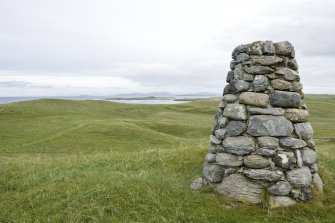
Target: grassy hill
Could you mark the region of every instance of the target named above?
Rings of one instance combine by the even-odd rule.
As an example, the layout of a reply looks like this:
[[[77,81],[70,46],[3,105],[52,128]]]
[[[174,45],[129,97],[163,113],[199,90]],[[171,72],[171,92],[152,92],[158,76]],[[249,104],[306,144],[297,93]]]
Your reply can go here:
[[[322,176],[325,182],[325,194],[316,198],[313,202],[297,205],[293,207],[270,210],[266,207],[231,205],[222,197],[207,189],[200,191],[191,191],[188,186],[195,178],[200,176],[204,157],[207,151],[209,136],[212,122],[218,102],[214,100],[200,101],[176,105],[139,105],[123,104],[101,101],[40,100],[0,105],[0,222],[272,222],[335,222],[335,97],[311,95],[305,99],[310,111],[310,121],[315,131],[314,136],[317,144]]]

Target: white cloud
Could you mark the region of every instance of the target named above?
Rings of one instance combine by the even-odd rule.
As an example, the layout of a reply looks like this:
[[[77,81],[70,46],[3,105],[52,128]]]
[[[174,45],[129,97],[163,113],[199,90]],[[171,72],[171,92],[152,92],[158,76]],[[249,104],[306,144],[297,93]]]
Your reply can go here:
[[[303,83],[307,93],[335,93],[334,89],[329,87],[329,83],[334,82],[335,42],[334,36],[335,28],[335,3],[330,0],[318,2],[310,0],[292,0],[275,1],[257,0],[253,1],[243,0],[230,1],[212,0],[171,0],[167,1],[147,0],[140,1],[132,0],[117,1],[91,0],[66,0],[52,1],[30,0],[0,1],[0,83],[1,95],[24,94],[44,95],[75,94],[108,94],[141,91],[145,92],[161,90],[177,92],[204,91],[221,93],[229,67],[231,50],[237,45],[254,41],[270,39],[274,41],[290,40],[295,46]]]

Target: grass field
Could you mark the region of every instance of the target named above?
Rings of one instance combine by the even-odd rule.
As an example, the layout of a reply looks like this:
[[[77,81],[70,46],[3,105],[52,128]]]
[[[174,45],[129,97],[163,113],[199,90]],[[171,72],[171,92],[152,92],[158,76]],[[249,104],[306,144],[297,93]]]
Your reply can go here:
[[[176,105],[135,105],[98,101],[40,100],[16,103],[0,106],[0,222],[227,222],[335,222],[335,96],[326,96],[308,95],[305,100],[310,112],[310,121],[314,129],[314,135],[317,146],[321,169],[320,173],[325,182],[325,192],[323,196],[317,196],[313,202],[297,205],[293,207],[269,210],[267,206],[260,207],[235,204],[231,205],[222,197],[205,188],[200,191],[191,191],[188,186],[195,178],[200,176],[204,157],[207,151],[209,136],[212,122],[218,102],[214,100],[194,102]]]

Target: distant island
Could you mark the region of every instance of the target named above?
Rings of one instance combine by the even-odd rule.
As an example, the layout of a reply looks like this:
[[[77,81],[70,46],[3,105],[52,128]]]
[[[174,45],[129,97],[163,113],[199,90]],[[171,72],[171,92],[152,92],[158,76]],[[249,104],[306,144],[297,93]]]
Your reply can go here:
[[[182,101],[190,101],[201,100],[204,98],[185,98],[167,97],[159,97],[151,96],[147,96],[145,97],[111,97],[103,99],[105,100],[165,100]]]

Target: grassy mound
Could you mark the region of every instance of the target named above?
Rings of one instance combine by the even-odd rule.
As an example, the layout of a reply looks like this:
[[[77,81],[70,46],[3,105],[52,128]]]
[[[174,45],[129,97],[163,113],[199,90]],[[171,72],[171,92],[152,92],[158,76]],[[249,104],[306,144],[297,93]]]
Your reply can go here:
[[[307,96],[306,102],[310,112],[310,121],[314,129],[321,169],[320,173],[326,183],[324,196],[318,196],[313,202],[297,205],[293,207],[270,210],[266,207],[244,206],[232,207],[224,198],[207,189],[200,191],[190,191],[189,185],[195,177],[200,176],[204,157],[207,151],[210,128],[218,102],[214,100],[200,101],[176,105],[136,105],[97,101],[40,100],[0,105],[0,222],[274,222],[330,222],[335,220],[335,112],[335,97],[327,96]]]

